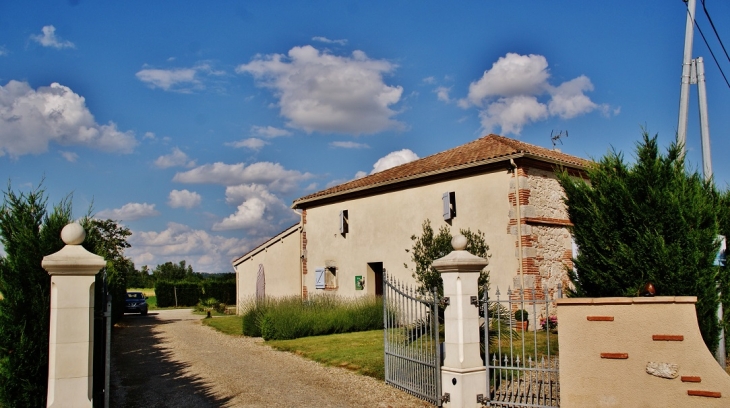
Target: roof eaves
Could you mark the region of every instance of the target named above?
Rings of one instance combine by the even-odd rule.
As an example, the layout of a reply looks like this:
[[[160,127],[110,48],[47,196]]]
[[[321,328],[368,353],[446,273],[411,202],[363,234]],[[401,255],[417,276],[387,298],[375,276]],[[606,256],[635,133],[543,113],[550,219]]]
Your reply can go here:
[[[417,174],[401,178],[389,180],[382,182],[368,185],[351,189],[343,190],[324,195],[312,197],[308,199],[299,199],[294,201],[291,207],[293,209],[301,208],[299,205],[323,200],[343,195],[351,194],[380,187],[397,184],[441,174],[490,164],[526,156],[525,152],[519,152],[511,154],[463,164],[442,169]],[[534,155],[530,155],[543,160],[544,158]]]
[[[299,227],[300,223],[299,221],[293,225],[287,228],[274,236],[273,236],[262,243],[245,254],[237,258],[232,261],[232,265],[235,267],[243,262],[248,258],[259,253],[264,249],[272,245],[273,242],[279,239],[285,238],[295,232],[295,230]]]

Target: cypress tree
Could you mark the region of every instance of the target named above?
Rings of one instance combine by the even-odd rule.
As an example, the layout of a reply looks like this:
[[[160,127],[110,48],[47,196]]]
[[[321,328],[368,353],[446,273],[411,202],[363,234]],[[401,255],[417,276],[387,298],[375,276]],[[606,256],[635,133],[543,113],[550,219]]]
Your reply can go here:
[[[60,230],[71,221],[71,209],[69,200],[64,200],[48,214],[43,189],[37,189],[25,194],[11,192],[10,187],[4,194],[4,202],[0,210],[0,239],[5,249],[5,257],[0,259],[0,288],[3,298],[0,302],[0,406],[11,407],[40,407],[46,405],[48,366],[48,350],[50,307],[50,275],[41,267],[42,258],[61,249],[64,245],[60,237]]]
[[[722,272],[713,264],[719,245],[717,238],[718,232],[719,196],[712,182],[706,181],[696,172],[687,172],[681,147],[673,142],[664,155],[659,152],[656,136],[651,137],[644,131],[642,141],[637,144],[635,165],[627,165],[622,154],[615,151],[610,152],[587,171],[587,181],[572,177],[565,171],[559,172],[558,179],[565,192],[572,233],[579,248],[574,270],[568,272],[574,287],[569,295],[586,297],[636,296],[647,282],[652,282],[658,295],[673,296],[697,296],[697,315],[702,336],[709,349],[714,351],[718,345],[719,329],[716,311],[718,305],[717,282],[722,280]]]

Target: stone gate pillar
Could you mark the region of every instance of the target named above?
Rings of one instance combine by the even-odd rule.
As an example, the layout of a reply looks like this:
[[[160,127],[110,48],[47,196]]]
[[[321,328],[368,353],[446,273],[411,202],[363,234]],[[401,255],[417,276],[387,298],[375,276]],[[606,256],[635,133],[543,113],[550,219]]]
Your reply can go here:
[[[80,245],[84,240],[86,235],[84,229],[75,222],[64,227],[60,236],[66,245],[59,252],[43,257],[42,266],[51,276],[51,294],[47,407],[92,407],[93,379],[93,326],[95,275],[106,265],[103,258],[87,251]]]
[[[471,303],[472,298],[478,299],[478,280],[481,270],[488,264],[487,260],[473,255],[466,251],[467,238],[459,234],[452,239],[453,252],[433,262],[433,267],[440,272],[443,280],[444,294],[449,300],[449,304],[446,308],[444,318],[445,322],[444,361],[442,368],[442,391],[449,394],[449,401],[443,405],[450,408],[482,407],[477,395],[485,396],[487,391],[486,372],[480,353],[479,308]]]

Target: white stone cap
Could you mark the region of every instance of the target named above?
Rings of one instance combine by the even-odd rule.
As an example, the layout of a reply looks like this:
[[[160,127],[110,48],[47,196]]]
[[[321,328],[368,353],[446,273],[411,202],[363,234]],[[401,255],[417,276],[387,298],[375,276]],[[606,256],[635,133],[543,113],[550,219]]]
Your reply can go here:
[[[61,237],[66,245],[59,252],[43,257],[42,266],[50,275],[94,275],[100,271],[106,264],[104,258],[89,252],[81,246],[85,238],[86,234],[82,226],[77,223],[72,223],[65,226],[61,233]]]
[[[474,255],[465,250],[467,243],[467,238],[460,234],[453,237],[451,242],[454,250],[447,255],[434,261],[433,266],[439,273],[468,273],[472,272],[479,273],[488,265],[488,260]]]

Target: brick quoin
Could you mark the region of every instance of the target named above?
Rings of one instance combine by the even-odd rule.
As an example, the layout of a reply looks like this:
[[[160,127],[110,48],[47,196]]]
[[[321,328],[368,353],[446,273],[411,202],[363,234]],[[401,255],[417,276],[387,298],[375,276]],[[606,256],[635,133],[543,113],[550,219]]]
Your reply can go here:
[[[542,276],[540,275],[539,266],[536,257],[522,257],[522,269],[524,276],[532,276],[535,284],[534,290],[526,290],[523,295],[520,290],[516,290],[512,291],[511,298],[512,301],[544,299],[544,293],[542,289]],[[509,221],[508,231],[511,235],[511,229],[515,226],[518,228],[519,240],[515,239],[515,248],[519,252],[520,243],[523,249],[536,247],[537,236],[531,235],[519,234],[523,225],[526,225],[526,219],[521,217],[521,225],[517,226],[516,208]],[[518,189],[516,198],[513,188],[507,197],[511,207],[515,209],[516,205],[523,206],[529,205],[531,194],[531,189]],[[519,166],[512,176],[517,186],[519,186],[519,177],[527,177],[528,173],[527,169]],[[519,267],[516,272],[516,276],[519,276]]]
[[[306,254],[307,245],[306,228],[302,233],[302,239],[301,244],[302,248],[302,254]],[[307,256],[302,259],[302,275],[306,275],[308,271],[307,266]],[[302,224],[303,228],[306,224],[306,216],[307,212],[306,209],[303,209],[301,214]],[[306,298],[306,295],[302,297]],[[305,291],[306,294],[306,288]]]

